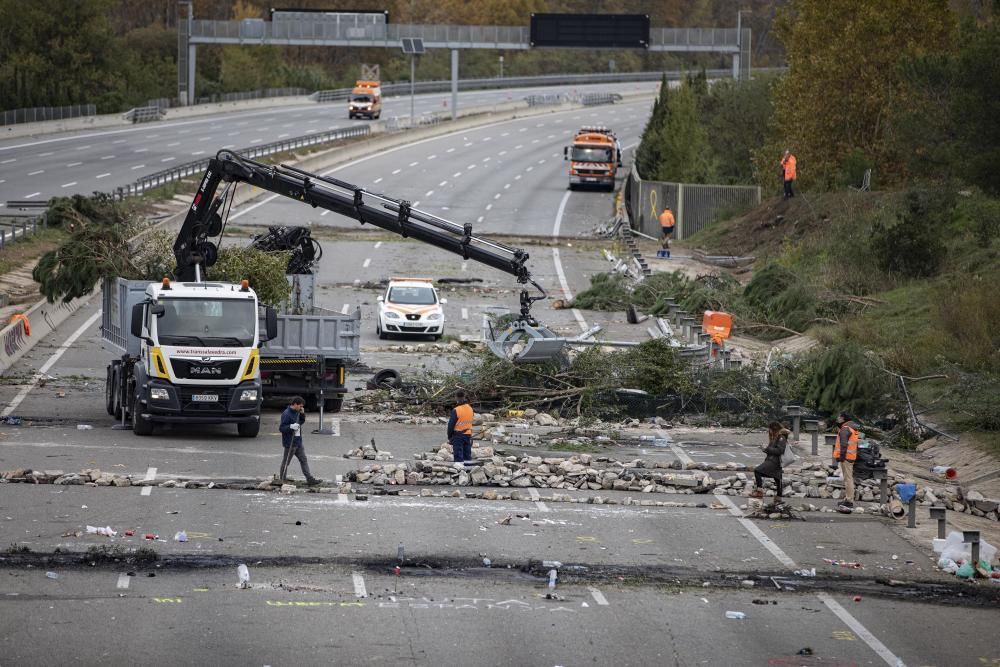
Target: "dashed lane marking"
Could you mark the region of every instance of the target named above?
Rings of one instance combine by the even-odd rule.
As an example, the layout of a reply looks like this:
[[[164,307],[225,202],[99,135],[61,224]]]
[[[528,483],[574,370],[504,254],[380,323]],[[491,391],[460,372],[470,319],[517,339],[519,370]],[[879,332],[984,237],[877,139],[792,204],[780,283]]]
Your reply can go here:
[[[367,598],[367,593],[363,576],[359,572],[354,572],[352,575],[354,585],[355,595],[358,598]]]
[[[152,486],[144,486],[141,491],[140,494],[142,496],[150,496],[153,488]]]
[[[128,589],[130,582],[130,577],[125,573],[120,573],[117,582],[117,589]]]
[[[463,307],[461,310],[461,315],[462,319],[467,320],[469,316],[468,309],[468,308]]]
[[[11,415],[32,390],[37,386],[39,379],[47,373],[86,330],[90,328],[102,315],[99,309],[77,329],[66,340],[50,357],[40,368],[30,384],[22,388],[1,414],[5,417]]]
[[[588,589],[596,603],[600,606],[608,606],[609,602],[600,590],[592,586],[587,588]]]
[[[349,504],[348,495],[344,493],[337,493],[337,499],[334,504],[340,505],[344,505]]]
[[[340,313],[345,315],[348,313],[349,309],[349,304],[345,303],[342,308]]]
[[[148,467],[143,481],[154,481],[156,477],[158,468],[154,467]]]
[[[366,268],[370,266],[371,260],[370,258],[366,258],[363,263],[363,268]]]

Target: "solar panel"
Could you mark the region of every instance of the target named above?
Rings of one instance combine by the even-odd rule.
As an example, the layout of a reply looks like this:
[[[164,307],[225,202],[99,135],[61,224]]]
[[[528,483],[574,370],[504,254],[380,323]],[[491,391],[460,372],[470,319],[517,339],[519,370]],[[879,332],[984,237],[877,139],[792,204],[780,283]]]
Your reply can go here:
[[[404,54],[418,55],[426,52],[422,38],[405,37],[401,39],[402,50]]]

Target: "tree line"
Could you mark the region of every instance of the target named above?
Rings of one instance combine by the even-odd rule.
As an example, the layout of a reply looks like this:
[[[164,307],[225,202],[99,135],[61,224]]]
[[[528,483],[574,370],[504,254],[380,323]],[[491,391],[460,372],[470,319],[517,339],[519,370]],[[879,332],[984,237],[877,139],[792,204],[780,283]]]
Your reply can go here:
[[[177,93],[177,0],[43,0],[0,0],[0,109],[94,103],[100,113],[119,112],[157,98],[174,98]],[[381,65],[383,81],[409,80],[409,59],[393,49],[360,49],[321,47],[200,46],[197,54],[197,98],[265,88],[298,87],[314,90],[347,86],[360,74],[360,63]],[[735,27],[736,13],[728,0],[537,0],[355,0],[350,9],[388,10],[390,23],[527,25],[532,12],[613,13],[648,13],[653,26]],[[461,76],[465,78],[499,76],[499,56],[504,55],[504,76],[562,73],[678,69],[682,67],[728,67],[728,58],[706,54],[686,59],[674,54],[619,50],[544,50],[509,51],[467,50],[461,55]],[[748,0],[740,5],[752,11],[743,13],[744,25],[754,30],[754,63],[779,64],[783,56],[770,27],[778,0]],[[209,20],[266,18],[273,2],[266,0],[193,0],[194,18]],[[417,75],[422,80],[450,77],[449,54],[444,50],[433,50],[419,59]],[[292,5],[302,9],[330,9],[330,0],[298,0]]]

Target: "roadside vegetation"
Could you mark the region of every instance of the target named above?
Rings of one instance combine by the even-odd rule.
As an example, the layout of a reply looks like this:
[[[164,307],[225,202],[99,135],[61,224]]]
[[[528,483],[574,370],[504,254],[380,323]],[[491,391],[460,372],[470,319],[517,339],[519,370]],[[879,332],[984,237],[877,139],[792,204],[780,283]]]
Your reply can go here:
[[[975,439],[1000,450],[1000,303],[994,292],[1000,273],[1000,160],[1000,20],[993,9],[979,4],[956,14],[945,1],[890,3],[795,0],[781,10],[774,25],[792,64],[789,74],[774,79],[706,88],[702,76],[692,76],[679,88],[662,93],[637,154],[637,167],[645,178],[694,182],[740,182],[760,185],[769,193],[780,193],[778,160],[786,147],[798,156],[797,196],[789,201],[768,198],[758,209],[707,228],[684,243],[713,253],[756,257],[752,275],[703,277],[693,281],[676,274],[656,276],[631,293],[618,277],[595,276],[591,290],[578,294],[575,307],[618,310],[629,304],[655,315],[668,295],[695,313],[710,307],[734,313],[737,333],[770,340],[799,333],[815,338],[821,345],[808,353],[782,359],[770,380],[808,406],[828,414],[844,409],[889,422],[910,422],[908,399],[942,430],[972,433]],[[755,124],[740,137],[740,150],[724,150],[710,108],[738,108],[737,98]],[[858,192],[866,170],[871,169],[872,192]],[[721,135],[744,126],[733,120]]]

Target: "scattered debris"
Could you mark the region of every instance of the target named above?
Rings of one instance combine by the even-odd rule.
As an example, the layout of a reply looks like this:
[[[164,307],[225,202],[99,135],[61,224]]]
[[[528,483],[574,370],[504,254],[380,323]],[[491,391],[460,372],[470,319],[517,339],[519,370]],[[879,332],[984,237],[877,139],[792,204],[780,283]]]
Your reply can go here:
[[[511,524],[512,516],[513,515],[509,514],[506,517],[498,521],[497,520],[497,524],[506,526]]]
[[[832,566],[839,567],[843,567],[851,569],[864,569],[864,566],[859,562],[839,561],[841,560],[823,558],[824,562]]]
[[[250,587],[250,574],[248,568],[245,564],[240,564],[237,569],[239,580],[239,588],[246,589]]]

